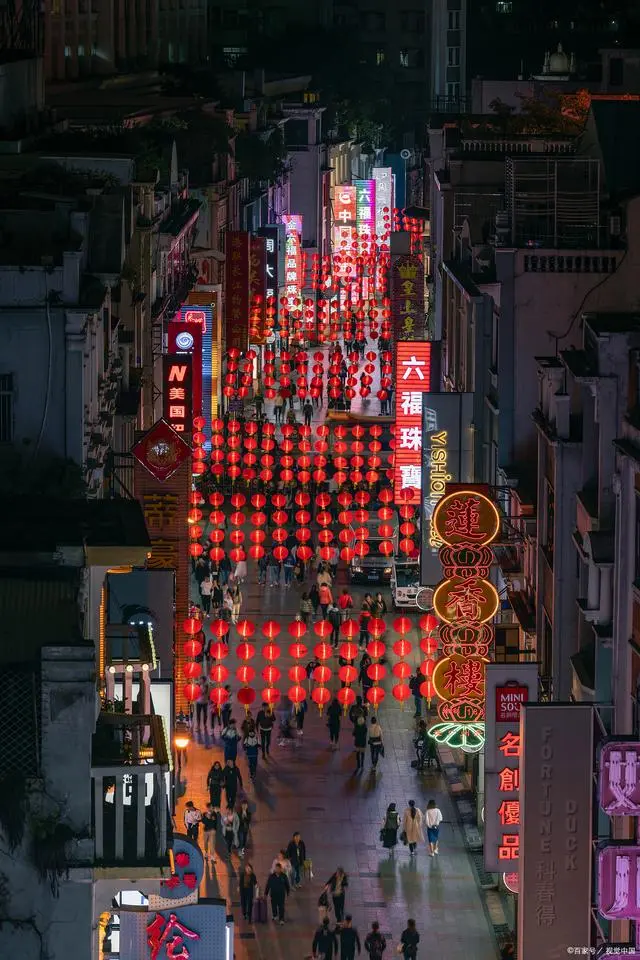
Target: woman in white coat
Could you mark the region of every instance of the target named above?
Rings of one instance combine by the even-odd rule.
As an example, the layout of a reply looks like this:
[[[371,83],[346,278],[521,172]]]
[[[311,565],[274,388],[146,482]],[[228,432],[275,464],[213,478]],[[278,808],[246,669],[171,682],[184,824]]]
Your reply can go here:
[[[414,800],[411,800],[403,815],[402,830],[406,837],[406,842],[409,847],[410,855],[414,856],[417,844],[424,841],[423,826],[423,814],[416,806]]]

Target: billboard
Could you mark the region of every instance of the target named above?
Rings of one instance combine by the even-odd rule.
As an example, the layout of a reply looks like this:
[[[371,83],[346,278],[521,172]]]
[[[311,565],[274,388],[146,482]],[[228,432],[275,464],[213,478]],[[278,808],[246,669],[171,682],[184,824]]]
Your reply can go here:
[[[390,290],[391,300],[391,317],[396,341],[413,340],[425,335],[425,293],[424,266],[419,256],[407,255],[392,257]]]
[[[233,348],[245,352],[248,344],[249,306],[250,234],[243,231],[229,231],[226,235],[226,300],[225,304],[226,316],[226,350]]]
[[[442,569],[439,557],[439,550],[442,544],[435,534],[432,521],[434,510],[448,483],[470,483],[473,478],[473,438],[471,428],[473,412],[473,394],[429,393],[422,394],[421,534],[421,585],[433,587],[441,578]],[[410,403],[411,398],[402,393],[401,406]]]
[[[340,185],[332,188],[333,217],[332,240],[333,254],[352,254],[352,243],[356,238],[357,211],[356,206],[356,187],[351,185]],[[348,276],[346,263],[335,263],[336,277],[346,279]]]
[[[577,944],[589,947],[591,941],[592,863],[591,839],[593,780],[593,707],[586,704],[525,704],[521,711],[520,740],[523,746],[520,764],[520,888],[527,893],[520,898],[518,917],[518,957],[524,960],[562,960]]]
[[[176,432],[187,438],[191,437],[193,420],[192,373],[192,356],[187,353],[180,354],[164,354],[163,359],[163,418]]]
[[[373,176],[375,183],[375,230],[378,246],[382,245],[384,236],[391,231],[393,200],[393,175],[391,167],[378,167],[373,169]]]
[[[485,668],[485,743],[484,854],[485,870],[495,873],[517,874],[520,826],[520,797],[519,793],[520,759],[520,712],[523,704],[537,701],[538,683],[538,666],[534,664],[487,664]]]
[[[422,446],[422,398],[431,388],[431,343],[424,341],[397,343],[395,363],[395,427],[394,495],[396,503],[419,504],[421,498]]]

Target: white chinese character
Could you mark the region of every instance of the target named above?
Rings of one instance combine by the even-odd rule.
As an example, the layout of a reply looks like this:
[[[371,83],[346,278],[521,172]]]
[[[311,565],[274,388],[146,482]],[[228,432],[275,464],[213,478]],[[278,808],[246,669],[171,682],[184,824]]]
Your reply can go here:
[[[297,273],[294,269],[294,271],[287,271],[286,276],[286,283],[295,283],[297,280]]]
[[[421,368],[426,366],[426,361],[420,360],[413,354],[408,360],[402,361],[402,365],[407,368],[404,373],[402,379],[407,380],[411,375],[413,371],[420,381],[425,379],[424,374]]]
[[[401,485],[401,489],[412,488],[421,489],[421,475],[422,473],[420,465],[400,465]]]
[[[406,450],[419,451],[422,447],[422,433],[420,427],[400,428],[400,448]]]
[[[407,416],[422,414],[422,393],[415,391],[403,391],[401,394],[401,406],[402,412]]]
[[[268,264],[266,266],[266,275],[271,278],[275,277],[274,276],[274,267]]]
[[[275,289],[273,288],[267,288],[266,292],[266,296],[267,298],[274,297],[275,295]]]
[[[371,207],[368,205],[364,205],[359,208],[359,217],[363,220],[371,220]]]
[[[266,250],[269,254],[275,252],[275,241],[272,239],[267,239],[266,242]]]
[[[349,210],[341,210],[338,214],[338,219],[344,223],[351,221],[351,215]]]

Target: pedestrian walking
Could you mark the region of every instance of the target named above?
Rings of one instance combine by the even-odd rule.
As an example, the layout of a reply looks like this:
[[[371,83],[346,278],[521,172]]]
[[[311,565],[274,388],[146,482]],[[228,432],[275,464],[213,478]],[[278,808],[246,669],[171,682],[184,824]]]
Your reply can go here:
[[[243,597],[240,587],[237,583],[231,587],[229,592],[231,597],[232,607],[231,611],[232,615],[232,622],[236,624],[240,616]]]
[[[371,612],[373,617],[378,618],[382,618],[388,611],[387,605],[381,592],[377,592],[375,597],[371,605]]]
[[[386,940],[380,932],[378,921],[374,921],[370,932],[366,937],[364,943],[365,951],[368,953],[370,960],[382,960],[386,947]]]
[[[340,731],[341,727],[342,709],[338,700],[334,697],[327,710],[327,724],[329,732],[330,743],[333,749],[338,750]]]
[[[337,957],[338,949],[338,939],[335,932],[330,929],[329,917],[324,917],[314,936],[312,945],[313,957],[324,960],[333,960],[334,952]]]
[[[243,584],[247,578],[247,574],[248,570],[246,560],[238,560],[235,567],[234,574],[235,580],[237,584]]]
[[[215,844],[219,817],[212,803],[208,803],[206,808],[202,815],[204,850],[204,859],[215,863]]]
[[[366,719],[367,713],[367,706],[364,704],[361,696],[357,694],[355,702],[350,708],[348,716],[355,730],[356,723],[359,717]]]
[[[416,924],[415,920],[410,918],[407,922],[407,926],[401,935],[400,941],[401,955],[405,960],[416,960],[417,956],[417,948],[420,940],[420,936],[416,928]]]
[[[399,817],[395,803],[390,803],[387,809],[380,833],[380,837],[384,848],[389,850],[392,855],[398,841]]]
[[[274,412],[276,426],[282,422],[283,413],[284,399],[279,392],[275,397],[274,404]]]
[[[331,642],[334,648],[338,647],[340,636],[339,632],[342,619],[340,610],[333,600],[332,600],[328,607],[327,611],[326,618],[332,627]]]
[[[229,759],[224,769],[223,780],[227,802],[227,806],[233,808],[239,788],[242,788],[243,784],[242,777],[240,771],[236,765],[235,760]]]
[[[251,864],[246,862],[241,872],[239,880],[241,909],[245,920],[251,922],[254,898],[256,896],[257,880],[255,873]]]
[[[308,597],[313,609],[313,615],[317,617],[318,610],[320,607],[320,596],[318,587],[317,583],[313,583],[309,591]]]
[[[258,584],[263,586],[266,582],[266,579],[268,563],[268,554],[263,554],[258,560]]]
[[[420,718],[422,714],[422,695],[420,689],[421,681],[417,673],[410,677],[409,682],[409,687],[414,700],[414,719]]]
[[[280,864],[285,875],[290,885],[292,885],[293,879],[293,867],[285,849],[281,849],[275,858],[273,859],[271,867],[271,873],[275,872],[276,865]]]
[[[301,881],[304,870],[304,865],[306,858],[306,846],[300,835],[299,831],[296,831],[286,849],[286,855],[292,866],[292,884],[295,889],[301,887]]]
[[[432,798],[428,803],[425,813],[425,821],[427,829],[427,839],[429,847],[429,853],[432,857],[438,854],[439,833],[440,825],[443,819],[442,812]]]
[[[372,716],[370,725],[368,742],[370,747],[370,751],[372,768],[376,769],[380,755],[384,756],[383,732],[376,716]]]
[[[312,417],[313,415],[313,406],[310,399],[307,399],[304,404],[303,407],[304,420],[305,426],[311,426]]]
[[[343,621],[349,618],[350,612],[353,608],[353,598],[348,589],[345,586],[338,600],[338,605],[341,612],[342,619]]]
[[[271,551],[268,556],[267,579],[267,585],[271,587],[275,587],[279,586],[280,572],[280,565]]]
[[[229,760],[237,760],[238,743],[241,739],[241,735],[237,728],[235,718],[230,718],[227,724],[222,731],[221,737],[223,745],[224,755],[225,762]]]
[[[198,842],[200,824],[202,819],[202,812],[194,805],[193,801],[187,801],[185,806],[184,817],[184,821],[187,837],[197,844]]]
[[[348,877],[343,868],[339,866],[329,879],[324,889],[327,894],[331,894],[333,902],[336,921],[338,923],[342,922],[344,915],[344,910],[346,890],[348,886]]]
[[[259,743],[257,733],[254,725],[253,729],[249,730],[243,741],[243,746],[246,755],[251,781],[255,780],[257,769],[258,761]]]
[[[263,759],[266,760],[270,753],[271,738],[275,720],[273,713],[269,708],[267,704],[263,702],[262,707],[257,716],[256,723],[260,737],[260,741]]]
[[[339,930],[340,950],[340,956],[341,960],[355,960],[356,950],[359,956],[361,953],[361,943],[358,931],[352,924],[352,918],[351,914],[346,914]]]
[[[292,582],[294,569],[296,562],[293,555],[290,551],[283,563],[284,577],[284,584],[285,588],[290,588]]]
[[[356,773],[364,769],[364,756],[367,742],[368,730],[364,716],[359,716],[356,721],[353,732],[354,742],[354,746],[356,754]]]
[[[333,600],[332,592],[330,587],[326,582],[322,582],[319,588],[319,602],[322,612],[323,619],[326,620],[329,606]]]
[[[206,577],[200,584],[200,590],[203,613],[207,616],[209,616],[211,611],[212,593],[213,587],[213,581],[211,577]]]
[[[303,592],[301,597],[299,609],[300,613],[300,618],[305,625],[308,625],[313,611],[312,603],[307,592]]]
[[[296,705],[295,716],[296,727],[298,736],[303,736],[305,719],[308,709],[307,699]]]
[[[408,806],[405,810],[402,823],[402,839],[404,843],[408,844],[411,857],[415,854],[417,844],[424,841],[423,826],[423,816],[420,810],[416,806],[414,800],[410,800]]]
[[[276,863],[275,867],[275,871],[270,874],[265,889],[265,895],[270,897],[271,901],[272,915],[273,920],[284,924],[285,920],[285,903],[286,897],[290,892],[290,885],[280,863]]]
[[[229,805],[226,811],[222,818],[222,830],[227,849],[227,858],[230,859],[231,857],[233,846],[238,846],[238,836],[239,818],[237,812]]]
[[[244,857],[249,835],[252,816],[248,803],[245,799],[241,804],[238,814],[238,841],[239,855]]]
[[[215,617],[220,617],[221,609],[223,605],[224,597],[222,587],[217,579],[213,579],[211,595],[211,605],[212,611]]]
[[[198,682],[199,689],[195,705],[195,726],[198,733],[202,728],[206,734],[208,708],[209,702],[209,684],[205,678],[201,677]]]

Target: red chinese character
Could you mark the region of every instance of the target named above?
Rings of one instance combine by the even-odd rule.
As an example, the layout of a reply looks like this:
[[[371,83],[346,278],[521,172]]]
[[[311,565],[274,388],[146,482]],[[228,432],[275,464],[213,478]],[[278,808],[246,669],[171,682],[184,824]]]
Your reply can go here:
[[[520,800],[510,800],[508,801],[503,801],[498,810],[498,815],[503,826],[512,826],[519,825],[520,821]]]
[[[498,745],[500,751],[504,757],[513,758],[519,758],[521,755],[521,751],[520,736],[509,732],[503,736]]]
[[[503,768],[498,774],[498,788],[500,792],[511,793],[519,790],[519,768]]]
[[[519,835],[502,835],[502,841],[498,851],[498,860],[518,860],[519,856]]]
[[[484,693],[484,673],[482,661],[472,660],[459,663],[453,659],[443,677],[444,687],[452,693],[463,697],[468,696],[482,697]]]
[[[448,504],[445,525],[445,531],[448,538],[454,536],[464,538],[470,542],[482,542],[487,537],[481,527],[480,518],[480,501],[476,498],[470,497],[465,499],[454,499]]]
[[[463,622],[480,622],[484,616],[482,607],[487,605],[487,599],[481,581],[470,579],[454,585],[448,592],[447,599],[447,608],[451,613],[452,619]]]
[[[184,944],[184,937],[194,940],[199,940],[200,936],[181,923],[175,914],[171,913],[167,919],[160,914],[156,914],[155,919],[147,927],[147,942],[151,950],[151,960],[157,960],[164,945],[166,960],[189,960],[189,952]],[[174,931],[184,936],[173,936]]]

